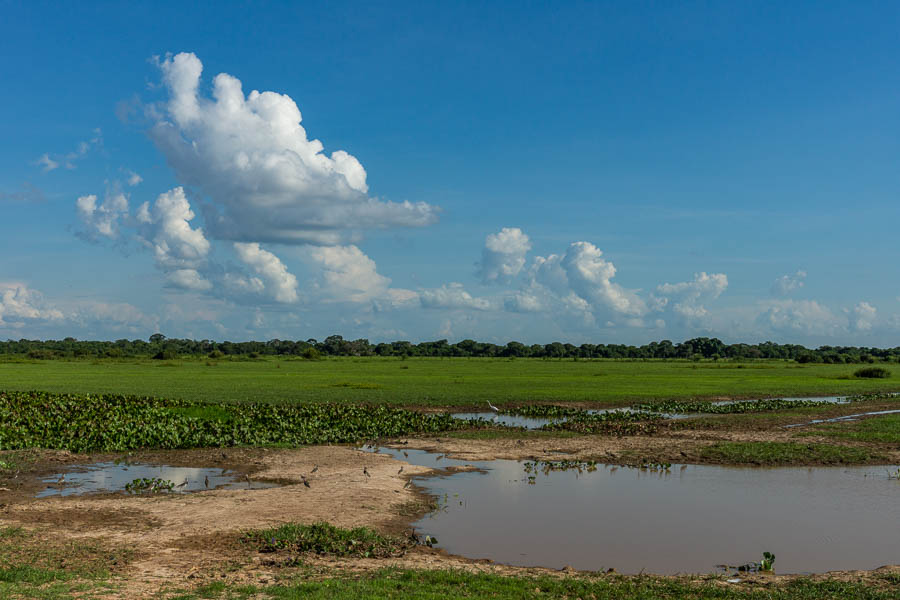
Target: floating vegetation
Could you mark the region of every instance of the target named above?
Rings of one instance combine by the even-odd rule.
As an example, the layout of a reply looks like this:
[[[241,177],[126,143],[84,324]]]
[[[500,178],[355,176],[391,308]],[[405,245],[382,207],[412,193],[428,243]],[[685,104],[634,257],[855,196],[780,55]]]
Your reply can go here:
[[[585,472],[592,472],[596,471],[599,463],[595,461],[564,460],[562,461],[527,461],[523,463],[523,468],[525,473],[530,475],[540,473],[547,475],[554,471],[568,471],[573,470],[581,474]]]
[[[345,557],[374,558],[384,558],[402,556],[409,547],[416,544],[418,540],[414,535],[403,538],[383,535],[367,527],[360,527],[353,529],[345,529],[334,526],[326,522],[320,522],[310,525],[288,523],[276,528],[245,532],[241,541],[256,547],[260,552],[273,552],[284,551],[292,553],[307,553]],[[436,543],[436,539],[426,536],[424,543],[430,546]]]
[[[585,410],[577,408],[554,405],[527,405],[501,410],[499,414],[537,418],[569,417],[586,414]]]
[[[643,403],[632,405],[632,410],[658,412],[672,414],[698,413],[717,414],[731,414],[763,412],[796,408],[818,407],[835,405],[835,401],[831,399],[813,400],[773,398],[759,400],[727,402],[693,401],[680,401],[672,400]],[[873,393],[847,396],[841,402],[846,403],[884,400],[898,398],[896,393]]]
[[[157,477],[151,478],[138,478],[126,484],[124,489],[127,493],[136,494],[149,494],[165,492],[170,492],[175,486],[173,482],[169,480],[165,480]]]
[[[347,443],[419,433],[434,433],[480,426],[478,422],[456,420],[447,414],[428,414],[382,406],[360,406],[321,404],[300,406],[259,403],[204,403],[157,398],[107,394],[99,395],[60,394],[43,392],[0,392],[0,449],[44,448],[69,450],[75,452],[124,451],[142,448],[174,449],[244,445],[270,445],[293,446],[329,443]]]
[[[547,431],[554,431],[565,430],[585,434],[603,434],[623,436],[630,435],[652,434],[658,431],[659,422],[663,419],[662,415],[652,412],[637,412],[618,410],[608,412],[591,414],[584,411],[561,422],[554,422],[544,425],[541,429]]]

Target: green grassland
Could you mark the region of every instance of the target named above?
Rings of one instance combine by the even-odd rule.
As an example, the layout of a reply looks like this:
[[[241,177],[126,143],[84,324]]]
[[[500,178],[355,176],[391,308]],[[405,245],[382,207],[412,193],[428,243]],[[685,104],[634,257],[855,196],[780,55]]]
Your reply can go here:
[[[317,361],[297,359],[213,360],[196,359],[162,360],[102,360],[0,361],[0,390],[39,390],[64,393],[106,393],[146,395],[200,401],[231,402],[249,401],[300,404],[331,402],[419,407],[436,406],[472,407],[490,402],[508,406],[537,402],[575,402],[598,407],[624,405],[640,400],[728,397],[810,396],[900,390],[900,366],[886,365],[894,374],[888,379],[853,379],[853,365],[803,365],[781,361],[743,363],[723,362],[505,359],[369,358],[335,358]]]

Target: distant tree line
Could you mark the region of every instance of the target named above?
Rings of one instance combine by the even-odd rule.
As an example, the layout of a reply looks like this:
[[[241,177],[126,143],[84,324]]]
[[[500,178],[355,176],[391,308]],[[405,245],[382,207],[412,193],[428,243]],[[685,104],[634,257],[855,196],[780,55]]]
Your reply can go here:
[[[767,342],[756,344],[726,344],[716,338],[699,337],[676,343],[666,340],[638,346],[619,344],[573,344],[557,342],[528,345],[514,341],[501,345],[468,339],[452,344],[445,340],[422,342],[416,344],[406,341],[372,344],[367,339],[345,340],[341,335],[332,335],[321,341],[310,339],[303,341],[281,340],[235,342],[168,338],[161,334],[153,334],[148,340],[82,341],[69,337],[62,340],[9,340],[0,343],[0,355],[26,356],[35,359],[93,357],[97,358],[146,357],[169,359],[185,356],[219,358],[227,356],[256,358],[262,356],[292,356],[312,359],[327,356],[444,357],[509,357],[559,359],[738,359],[742,360],[765,359],[793,360],[802,363],[853,363],[900,362],[900,347],[886,349],[848,346],[825,346],[810,350],[802,345]]]

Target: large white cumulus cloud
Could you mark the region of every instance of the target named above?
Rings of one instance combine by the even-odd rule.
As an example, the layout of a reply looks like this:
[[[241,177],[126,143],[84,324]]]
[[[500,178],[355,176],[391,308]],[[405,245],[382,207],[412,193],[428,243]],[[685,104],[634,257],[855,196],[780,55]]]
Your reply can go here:
[[[289,96],[273,92],[252,91],[245,97],[240,80],[223,72],[213,79],[212,99],[202,96],[199,91],[202,63],[193,53],[181,53],[159,63],[169,95],[164,114],[151,130],[151,135],[182,183],[198,188],[209,202],[204,208],[205,224],[213,237],[245,242],[311,243],[335,246],[354,231],[394,226],[424,226],[436,221],[438,209],[425,203],[385,202],[367,196],[366,171],[355,157],[341,150],[325,155],[321,141],[307,138],[299,108]]]
[[[520,228],[503,228],[500,232],[488,235],[486,238],[478,273],[482,281],[486,283],[508,283],[522,271],[526,261],[526,255],[531,248],[530,238]]]

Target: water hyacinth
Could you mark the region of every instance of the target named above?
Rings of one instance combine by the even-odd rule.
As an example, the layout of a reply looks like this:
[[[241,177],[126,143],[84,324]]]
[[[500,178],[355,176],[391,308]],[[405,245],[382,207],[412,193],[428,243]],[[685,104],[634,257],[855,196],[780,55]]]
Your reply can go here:
[[[449,414],[428,414],[382,406],[356,406],[329,404],[296,406],[259,403],[228,404],[212,404],[156,398],[107,394],[99,395],[81,395],[38,392],[0,392],[0,449],[46,448],[70,450],[74,452],[123,451],[144,448],[177,449],[204,447],[281,445],[288,446],[335,443],[350,443],[384,437],[394,437],[418,433],[433,433],[472,427],[472,423],[453,419]]]

